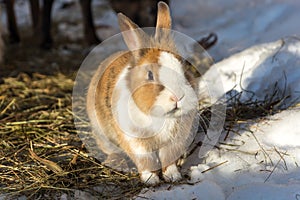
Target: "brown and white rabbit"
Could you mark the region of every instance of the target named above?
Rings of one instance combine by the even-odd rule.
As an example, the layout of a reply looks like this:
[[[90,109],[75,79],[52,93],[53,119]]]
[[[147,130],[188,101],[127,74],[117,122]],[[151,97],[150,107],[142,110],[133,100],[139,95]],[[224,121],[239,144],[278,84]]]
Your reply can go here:
[[[96,133],[97,142],[101,150],[109,156],[120,153],[125,152],[137,167],[142,181],[149,184],[157,184],[159,180],[158,172],[161,168],[163,177],[166,181],[177,181],[181,179],[181,175],[176,165],[176,161],[184,154],[194,137],[192,129],[197,117],[197,108],[198,102],[196,94],[196,79],[185,71],[185,61],[177,54],[176,46],[171,34],[171,20],[169,8],[165,3],[159,1],[156,30],[153,38],[149,36],[128,18],[122,14],[118,14],[119,23],[123,38],[129,50],[115,53],[102,62],[91,80],[87,96],[87,111],[93,128]]]

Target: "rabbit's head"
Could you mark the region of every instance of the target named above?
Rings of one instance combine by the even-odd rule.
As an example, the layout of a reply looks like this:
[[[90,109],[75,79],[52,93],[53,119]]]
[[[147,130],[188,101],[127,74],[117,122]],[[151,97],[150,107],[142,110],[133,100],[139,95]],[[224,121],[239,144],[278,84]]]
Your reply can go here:
[[[131,53],[132,58],[126,74],[126,84],[131,94],[132,100],[138,109],[144,114],[159,117],[176,118],[189,113],[197,107],[196,85],[195,78],[186,71],[186,61],[177,53],[176,46],[171,33],[171,20],[169,8],[165,3],[161,2],[158,5],[158,10],[157,23],[154,37],[148,35],[128,18],[122,14],[118,14],[120,27],[122,31],[123,38]]]

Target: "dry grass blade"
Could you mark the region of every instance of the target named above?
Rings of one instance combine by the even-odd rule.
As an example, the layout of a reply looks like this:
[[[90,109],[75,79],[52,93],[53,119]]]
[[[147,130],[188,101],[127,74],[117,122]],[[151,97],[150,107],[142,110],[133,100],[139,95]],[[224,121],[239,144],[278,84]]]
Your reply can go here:
[[[229,161],[225,161],[221,163],[220,163],[205,170],[200,173],[205,173],[218,167],[222,165],[227,163]]]
[[[63,169],[58,165],[54,162],[50,161],[49,160],[38,157],[33,151],[34,150],[29,149],[30,154],[32,158],[38,161],[48,167],[50,170],[59,175],[63,173]]]
[[[269,175],[267,177],[264,182],[266,183],[272,175],[274,172],[276,168],[277,168],[281,161],[284,161],[285,164],[285,162],[284,157],[280,154],[276,148],[275,147],[275,151],[279,154],[280,158],[273,168]],[[286,153],[285,151],[284,155]]]

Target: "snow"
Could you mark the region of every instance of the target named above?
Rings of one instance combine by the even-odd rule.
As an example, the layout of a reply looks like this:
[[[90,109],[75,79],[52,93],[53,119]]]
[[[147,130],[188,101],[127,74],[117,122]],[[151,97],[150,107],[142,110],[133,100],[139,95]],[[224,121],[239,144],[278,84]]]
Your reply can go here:
[[[184,184],[179,186],[171,187],[166,188],[165,186],[163,190],[156,191],[156,189],[155,189],[148,191],[146,196],[143,195],[143,191],[138,195],[137,200],[141,200],[146,198],[157,199],[163,199],[167,200],[178,199],[197,199],[205,194],[205,199],[216,200],[225,199],[224,193],[223,193],[221,188],[216,184],[213,182],[206,180],[201,183],[201,185],[190,185]]]
[[[203,81],[213,83],[217,83],[221,78],[225,92],[240,92],[244,91],[241,97],[242,101],[256,100],[261,101],[272,97],[279,99],[287,98],[282,104],[283,107],[287,107],[298,100],[300,96],[300,66],[300,59],[299,55],[300,45],[300,39],[288,37],[274,42],[254,46],[216,63],[209,72],[203,76]],[[277,91],[276,95],[274,97],[274,91]]]
[[[271,145],[276,146],[281,148],[287,150],[291,148],[295,148],[296,149],[300,147],[300,131],[299,126],[300,112],[296,110],[286,110],[288,111],[283,111],[281,112],[279,117],[278,115],[272,116],[271,121],[268,125],[264,127],[262,131],[265,133],[265,138],[264,136],[263,140],[266,145],[273,146]],[[300,152],[295,156],[300,156]]]
[[[228,200],[236,200],[241,199],[245,200],[260,199],[270,199],[275,200],[292,199],[299,199],[300,195],[299,189],[299,185],[295,185],[291,184],[289,186],[283,185],[263,184],[257,184],[253,185],[247,185],[240,188],[239,190],[228,197]],[[270,198],[270,194],[272,194],[272,197]]]

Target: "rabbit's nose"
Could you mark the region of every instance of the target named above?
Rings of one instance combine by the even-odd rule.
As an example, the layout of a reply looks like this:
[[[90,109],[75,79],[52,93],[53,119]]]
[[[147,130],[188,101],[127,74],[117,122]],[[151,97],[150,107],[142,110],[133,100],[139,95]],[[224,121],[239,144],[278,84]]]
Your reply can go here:
[[[179,99],[176,95],[172,95],[170,98],[170,100],[174,102],[178,102],[182,100],[184,96],[183,94]]]
[[[184,95],[179,98],[175,95],[172,95],[170,98],[170,100],[174,102],[175,104],[175,108],[180,108],[182,105],[182,101],[181,100],[183,99]]]
[[[171,97],[170,95],[170,100],[174,102],[178,102],[178,99],[176,95],[172,95]]]

